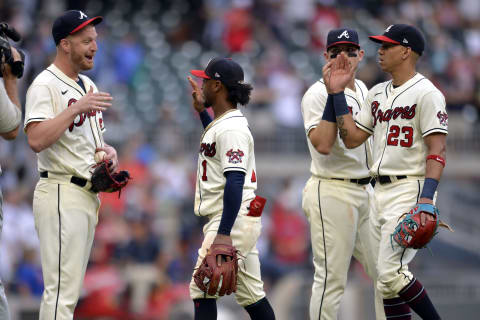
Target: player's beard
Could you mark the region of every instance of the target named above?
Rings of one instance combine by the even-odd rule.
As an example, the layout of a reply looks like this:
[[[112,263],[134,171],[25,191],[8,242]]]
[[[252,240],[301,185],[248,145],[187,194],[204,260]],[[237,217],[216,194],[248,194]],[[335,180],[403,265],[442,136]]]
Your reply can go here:
[[[210,108],[212,105],[213,104],[207,103],[207,101],[204,102],[204,107],[206,108]]]
[[[92,54],[92,57],[91,62],[86,59],[85,53],[80,54],[74,51],[72,51],[71,55],[71,59],[74,66],[76,66],[78,69],[83,71],[92,69],[94,65],[93,60],[94,56]]]
[[[204,103],[204,107],[206,108],[210,108],[213,104],[209,96],[205,93],[204,94],[204,99],[205,99]]]

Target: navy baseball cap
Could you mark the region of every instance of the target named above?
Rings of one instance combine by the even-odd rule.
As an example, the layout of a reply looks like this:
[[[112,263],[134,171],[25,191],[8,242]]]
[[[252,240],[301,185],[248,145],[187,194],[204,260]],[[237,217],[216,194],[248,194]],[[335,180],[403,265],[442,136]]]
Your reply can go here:
[[[218,80],[227,85],[232,85],[240,83],[244,81],[244,73],[242,67],[236,62],[229,58],[213,58],[208,64],[205,70],[191,70],[190,73],[195,76],[206,79],[211,79]]]
[[[100,16],[89,18],[86,14],[79,10],[69,10],[55,20],[53,24],[52,31],[52,35],[56,45],[59,45],[60,40],[65,38],[69,35],[73,34],[79,31],[89,24],[95,25],[99,23],[104,19]]]
[[[373,36],[368,37],[373,41],[379,43],[386,42],[404,46],[409,47],[415,52],[422,56],[425,46],[425,41],[423,36],[421,32],[416,28],[410,25],[402,24],[394,24],[386,28],[383,35]]]
[[[329,32],[327,38],[327,50],[331,47],[336,45],[343,44],[348,44],[353,45],[359,48],[360,48],[359,41],[358,33],[355,30],[351,29],[343,28],[339,28],[341,29],[334,29],[330,31]]]

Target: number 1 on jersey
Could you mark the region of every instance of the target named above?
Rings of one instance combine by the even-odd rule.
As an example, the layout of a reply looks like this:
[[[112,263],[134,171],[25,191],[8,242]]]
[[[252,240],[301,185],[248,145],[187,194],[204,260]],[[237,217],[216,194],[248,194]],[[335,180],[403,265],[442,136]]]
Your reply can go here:
[[[207,172],[207,160],[203,160],[201,164],[203,169],[202,180],[202,181],[206,181],[208,180],[206,170]]]

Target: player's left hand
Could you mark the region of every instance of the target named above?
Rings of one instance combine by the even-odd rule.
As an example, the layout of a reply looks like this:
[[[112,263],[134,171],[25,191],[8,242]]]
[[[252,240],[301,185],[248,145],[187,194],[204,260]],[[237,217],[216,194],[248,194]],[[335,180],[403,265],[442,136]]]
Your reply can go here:
[[[193,107],[194,107],[196,111],[200,113],[201,112],[205,110],[205,100],[202,91],[198,86],[198,85],[192,77],[188,76],[187,78],[192,88]]]
[[[347,58],[343,50],[335,59],[328,74],[329,74],[328,89],[327,89],[329,93],[336,93],[343,92],[348,84],[353,78],[355,69],[351,62]]]
[[[430,221],[434,221],[435,219],[435,217],[433,215],[426,212],[421,212],[420,216],[420,220],[421,226],[425,226],[427,220]],[[432,199],[424,198],[420,198],[418,202],[418,204],[432,204],[433,206],[433,201]]]
[[[118,167],[118,158],[116,150],[111,146],[107,145],[103,146],[105,147],[100,147],[96,148],[95,152],[104,151],[106,154],[104,158],[104,160],[111,161],[111,163],[109,167],[109,171],[113,173],[117,171]]]

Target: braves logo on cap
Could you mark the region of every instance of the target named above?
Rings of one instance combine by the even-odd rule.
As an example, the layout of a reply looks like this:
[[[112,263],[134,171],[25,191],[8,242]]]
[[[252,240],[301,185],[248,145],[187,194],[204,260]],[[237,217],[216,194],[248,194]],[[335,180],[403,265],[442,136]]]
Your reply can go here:
[[[355,30],[347,28],[341,28],[337,29],[330,30],[327,36],[327,50],[333,46],[342,44],[347,45],[352,45],[358,48],[360,48],[358,37],[358,33]]]
[[[404,24],[395,24],[387,27],[383,35],[369,36],[369,39],[375,42],[380,43],[386,42],[404,46],[409,47],[415,52],[421,56],[425,48],[425,40],[420,30],[413,26]]]
[[[87,17],[87,15],[81,11],[79,11],[80,15],[79,19],[86,19]]]
[[[341,39],[343,37],[348,38],[346,39],[350,38],[349,34],[347,30],[345,30],[336,38]]]

